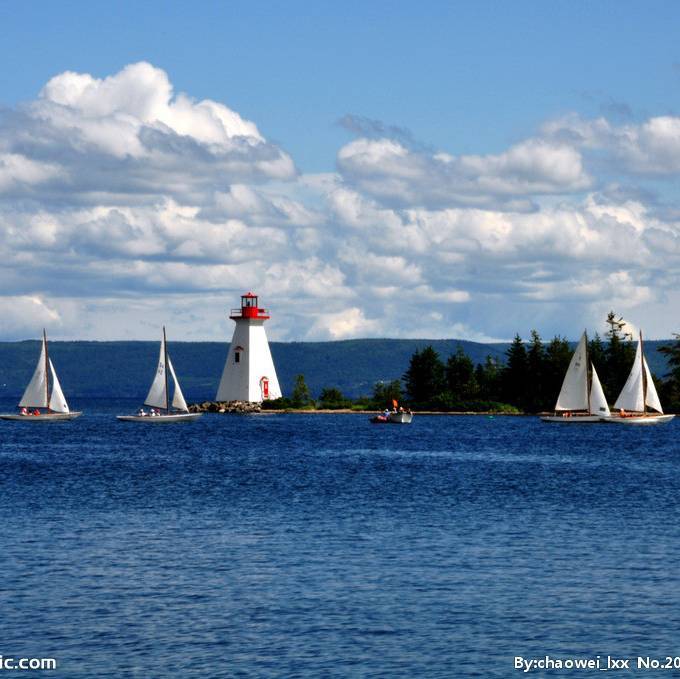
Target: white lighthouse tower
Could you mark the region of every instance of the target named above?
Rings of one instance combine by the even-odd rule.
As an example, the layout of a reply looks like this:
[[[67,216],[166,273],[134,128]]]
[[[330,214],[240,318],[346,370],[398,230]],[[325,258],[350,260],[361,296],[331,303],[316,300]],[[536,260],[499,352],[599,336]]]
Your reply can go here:
[[[281,398],[281,392],[263,323],[270,318],[268,310],[258,307],[258,297],[251,292],[241,296],[241,309],[231,309],[230,317],[236,324],[229,351],[216,396],[216,401],[233,401],[237,400],[253,402]]]

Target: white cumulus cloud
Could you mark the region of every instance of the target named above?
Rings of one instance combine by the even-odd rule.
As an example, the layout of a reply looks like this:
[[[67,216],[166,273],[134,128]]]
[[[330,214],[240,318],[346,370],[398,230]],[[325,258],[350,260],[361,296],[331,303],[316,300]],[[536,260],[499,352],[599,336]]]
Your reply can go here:
[[[435,153],[411,149],[396,140],[359,138],[342,147],[338,154],[338,167],[345,181],[362,191],[392,205],[441,206],[453,205],[486,206],[503,206],[510,209],[527,209],[531,206],[527,199],[535,195],[568,193],[587,189],[592,182],[584,169],[579,151],[572,146],[550,141],[531,139],[516,145],[501,154],[455,156],[445,153]]]
[[[543,129],[546,138],[568,142],[574,147],[604,153],[617,172],[624,171],[635,174],[650,175],[675,175],[680,173],[680,117],[673,115],[653,116],[639,123],[631,123],[620,125],[613,124],[604,118],[589,119],[573,114],[544,124]]]
[[[677,304],[680,281],[680,206],[668,190],[655,192],[656,184],[680,172],[680,119],[668,114],[618,125],[603,117],[591,121],[573,114],[544,124],[534,135],[487,154],[429,149],[405,129],[351,116],[343,123],[356,137],[338,149],[335,172],[301,176],[290,154],[267,139],[257,125],[222,103],[175,91],[167,72],[142,61],[100,79],[88,73],[63,72],[51,78],[33,100],[0,113],[0,308],[5,318],[0,337],[36,336],[44,325],[59,337],[108,338],[155,338],[157,327],[167,320],[176,339],[221,339],[230,333],[223,313],[251,288],[272,311],[269,336],[278,339],[338,339],[359,336],[505,338],[532,328],[574,336],[585,324],[599,331],[610,307],[653,335],[675,331],[667,305]],[[644,188],[634,185],[640,175],[648,180]]]
[[[0,311],[3,321],[3,337],[11,339],[23,339],[27,337],[33,337],[41,334],[42,328],[61,329],[62,318],[57,310],[45,299],[37,296],[23,295],[15,295],[13,296],[0,296]]]

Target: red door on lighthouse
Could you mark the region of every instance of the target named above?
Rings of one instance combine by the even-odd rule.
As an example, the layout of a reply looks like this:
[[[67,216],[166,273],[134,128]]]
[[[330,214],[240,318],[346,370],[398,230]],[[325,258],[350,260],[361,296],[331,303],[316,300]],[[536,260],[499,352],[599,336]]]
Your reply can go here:
[[[269,398],[269,379],[266,377],[262,377],[260,381],[261,387],[262,397],[263,401]]]

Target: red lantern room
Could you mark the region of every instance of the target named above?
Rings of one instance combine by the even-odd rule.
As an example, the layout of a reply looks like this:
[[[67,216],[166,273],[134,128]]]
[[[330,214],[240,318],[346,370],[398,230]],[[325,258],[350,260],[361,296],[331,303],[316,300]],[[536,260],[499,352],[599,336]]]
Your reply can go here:
[[[261,308],[258,305],[258,296],[250,292],[249,292],[241,296],[241,309],[231,309],[230,317],[232,320],[245,319],[251,319],[266,320],[270,318],[267,309]]]

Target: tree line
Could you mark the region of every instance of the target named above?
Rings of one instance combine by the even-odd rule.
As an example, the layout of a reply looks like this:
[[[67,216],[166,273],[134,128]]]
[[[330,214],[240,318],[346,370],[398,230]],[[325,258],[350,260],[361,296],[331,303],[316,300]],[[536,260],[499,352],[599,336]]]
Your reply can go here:
[[[367,410],[381,410],[386,407],[392,407],[394,401],[401,403],[404,397],[401,380],[397,379],[389,382],[379,382],[374,385],[372,395],[352,399],[343,395],[340,389],[333,387],[323,388],[317,398],[313,398],[302,374],[295,376],[294,386],[290,396],[264,402],[263,407],[270,410],[293,409],[326,409],[333,410],[348,409],[360,411]]]
[[[556,336],[545,343],[537,331],[532,330],[526,343],[517,333],[502,362],[491,356],[476,365],[461,347],[444,361],[431,346],[415,351],[402,378],[375,384],[372,395],[354,399],[345,398],[338,388],[324,388],[317,399],[313,399],[302,375],[297,376],[291,397],[267,403],[268,408],[309,408],[375,410],[391,406],[395,400],[418,410],[459,411],[539,412],[553,409],[574,349],[564,337]],[[606,318],[607,330],[603,338],[596,333],[588,342],[589,357],[596,369],[608,401],[613,404],[625,382],[635,357],[636,346],[633,337],[625,331],[625,323],[611,311]],[[680,334],[674,335],[674,342],[658,349],[668,357],[669,373],[661,377],[653,376],[662,402],[667,411],[680,411]]]
[[[488,356],[484,364],[474,365],[461,348],[444,363],[431,347],[415,352],[404,378],[407,394],[414,408],[444,410],[504,410],[509,408],[534,413],[553,409],[574,350],[565,338],[557,336],[545,344],[537,331],[533,330],[527,343],[517,334],[506,352],[505,360],[502,364]],[[589,358],[598,373],[607,400],[613,404],[624,385],[634,361],[636,349],[635,338],[626,332],[623,320],[611,311],[606,318],[607,330],[603,338],[597,332],[588,342]],[[661,377],[654,375],[653,378],[662,402],[669,411],[680,411],[680,335],[674,335],[675,342],[658,349],[668,357],[669,373]]]

